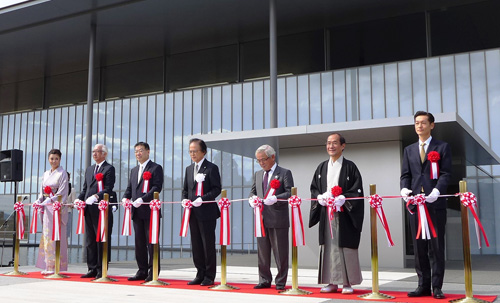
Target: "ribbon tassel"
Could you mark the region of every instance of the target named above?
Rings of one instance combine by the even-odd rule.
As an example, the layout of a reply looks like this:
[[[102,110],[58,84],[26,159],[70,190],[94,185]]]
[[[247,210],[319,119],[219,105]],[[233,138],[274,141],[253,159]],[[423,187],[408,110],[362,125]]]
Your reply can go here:
[[[157,199],[155,199],[150,202],[150,207],[151,211],[150,214],[150,232],[149,236],[151,245],[152,244],[158,244],[159,242],[159,223],[160,215],[159,211],[161,207],[161,202]]]
[[[293,196],[288,199],[289,204],[292,209],[292,222],[293,244],[294,247],[299,246],[304,246],[305,242],[304,229],[300,206],[302,201],[298,196]]]
[[[96,238],[96,242],[106,242],[107,238],[105,226],[106,210],[108,207],[108,202],[102,199],[99,203],[98,207],[100,212],[99,213],[98,226]]]
[[[382,197],[376,194],[371,196],[370,197],[370,206],[375,209],[375,210],[380,221],[384,229],[387,241],[388,241],[388,246],[390,247],[394,246],[394,245],[386,217],[382,205]]]
[[[124,236],[130,236],[131,234],[131,225],[132,227],[131,220],[131,209],[132,205],[131,200],[127,199],[121,204],[124,208],[124,217],[122,227],[122,231],[121,235]]]
[[[231,202],[226,198],[221,198],[218,202],[219,208],[220,206],[221,215],[220,236],[220,245],[229,245],[231,244],[230,239],[230,230],[229,213],[229,209]]]
[[[265,229],[263,221],[262,212],[264,205],[262,200],[258,197],[254,198],[255,207],[253,208],[254,212],[254,236],[257,237],[265,237],[266,235],[265,233]]]
[[[478,247],[481,248],[480,232],[483,236],[485,241],[486,246],[489,247],[489,242],[482,224],[477,213],[477,200],[476,196],[472,193],[471,192],[468,192],[460,194],[460,199],[462,204],[466,207],[470,209],[475,221],[475,226],[478,244]]]

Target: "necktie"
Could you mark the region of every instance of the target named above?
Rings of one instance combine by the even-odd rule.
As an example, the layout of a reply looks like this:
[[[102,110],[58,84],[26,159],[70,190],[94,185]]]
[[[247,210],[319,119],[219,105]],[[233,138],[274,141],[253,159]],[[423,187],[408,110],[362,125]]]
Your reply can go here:
[[[263,193],[265,196],[267,192],[268,182],[268,175],[269,171],[266,171],[263,178],[262,185],[263,189]]]
[[[138,182],[139,184],[142,176],[143,171],[143,167],[141,164],[139,168],[138,178]]]
[[[196,176],[198,173],[199,167],[198,169],[198,164],[195,164],[194,178],[196,181]]]
[[[425,159],[425,147],[424,149],[425,143],[422,143],[421,146],[420,154],[421,162],[424,163]]]
[[[94,174],[94,176],[98,173],[99,169],[99,165],[96,164]]]

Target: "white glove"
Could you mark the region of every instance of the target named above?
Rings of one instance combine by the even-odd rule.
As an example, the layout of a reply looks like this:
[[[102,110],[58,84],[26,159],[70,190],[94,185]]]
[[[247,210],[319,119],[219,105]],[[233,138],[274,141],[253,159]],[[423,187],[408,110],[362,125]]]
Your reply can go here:
[[[258,197],[254,195],[255,196],[253,196],[248,199],[249,205],[253,208],[255,208],[256,204],[254,200],[256,200],[254,199]]]
[[[188,207],[187,206],[187,203],[188,199],[183,199],[181,202],[181,206],[184,208]]]
[[[346,199],[344,195],[340,195],[335,198],[335,206],[340,207],[344,205],[345,201],[345,199]]]
[[[202,205],[202,201],[203,201],[201,197],[199,197],[193,201],[192,204],[194,207],[198,207]]]
[[[117,208],[117,205],[113,205],[112,208],[112,212],[116,212]]]
[[[94,196],[96,195],[93,195],[89,197],[85,200],[85,202],[87,205],[91,205],[98,202],[96,197]]]
[[[140,207],[142,205],[143,201],[143,199],[141,198],[136,199],[133,203],[132,201],[132,205],[136,208]]]
[[[326,191],[326,192],[322,194],[323,197],[326,201],[328,198],[332,198],[333,196],[331,191]]]
[[[323,194],[321,194],[317,196],[318,202],[321,206],[326,206],[326,199]]]
[[[264,204],[269,206],[275,204],[277,201],[277,199],[275,195],[269,197],[264,200]]]
[[[50,203],[52,203],[52,202],[51,198],[47,197],[44,201],[39,204],[43,206],[44,206]]]
[[[434,188],[430,194],[426,197],[426,202],[431,203],[435,202],[439,197],[440,193],[440,191],[436,188]]]
[[[404,189],[401,189],[401,195],[406,202],[408,200],[408,196],[412,193],[412,191],[406,188],[402,188]]]

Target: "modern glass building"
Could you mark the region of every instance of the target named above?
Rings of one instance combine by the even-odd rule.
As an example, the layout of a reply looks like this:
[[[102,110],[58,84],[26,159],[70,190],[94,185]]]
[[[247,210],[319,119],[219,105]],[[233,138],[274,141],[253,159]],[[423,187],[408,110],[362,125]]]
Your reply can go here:
[[[160,197],[164,201],[180,201],[184,169],[190,162],[188,143],[191,137],[205,138],[210,148],[208,158],[220,167],[223,187],[233,200],[248,197],[254,172],[260,168],[253,158],[254,150],[263,143],[272,143],[279,152],[279,164],[291,169],[301,197],[309,198],[309,185],[316,166],[327,157],[323,144],[330,131],[341,131],[347,139],[346,157],[356,162],[362,174],[366,193],[370,184],[377,184],[378,193],[388,195],[398,195],[402,148],[418,139],[413,130],[413,112],[424,109],[435,114],[438,121],[433,136],[451,143],[453,150],[454,181],[448,193],[458,192],[458,181],[466,179],[470,191],[478,196],[481,219],[490,240],[490,247],[478,248],[472,235],[471,249],[474,255],[500,255],[500,209],[494,202],[500,195],[500,119],[500,35],[499,31],[500,3],[496,1],[456,1],[370,0],[339,2],[323,0],[297,1],[265,1],[51,0],[32,0],[0,8],[0,150],[20,149],[24,151],[24,178],[18,185],[18,193],[29,195],[33,201],[40,190],[40,177],[48,167],[47,154],[51,148],[60,148],[63,154],[61,165],[70,173],[75,193],[80,191],[84,172],[92,153],[87,147],[101,142],[109,147],[108,161],[116,167],[118,197],[123,195],[130,170],[136,165],[132,146],[140,140],[150,143],[152,160],[163,166],[165,175],[164,187]],[[381,266],[410,266],[412,251],[404,206],[400,200],[391,200],[385,206],[396,244],[393,248],[380,247]],[[179,203],[164,205],[161,239],[162,258],[186,256],[190,250],[189,238],[180,238],[179,233],[182,210]],[[232,243],[229,249],[234,252],[253,253],[256,249],[251,208],[243,201],[231,204]],[[447,229],[447,259],[461,259],[459,201],[450,198]],[[112,243],[114,260],[133,260],[132,238],[119,235],[122,209],[116,212]],[[317,227],[307,231],[307,247],[301,249],[300,262],[307,266],[315,266],[317,250]],[[15,185],[0,182],[0,224],[11,214]],[[366,222],[362,238],[362,264],[369,265],[369,230]],[[28,235],[22,245],[32,246],[25,262],[33,262],[40,235]],[[83,237],[76,235],[76,212],[70,228],[70,245],[78,252],[81,248]],[[304,218],[308,215],[309,201],[303,204]],[[81,253],[76,253],[73,262],[80,261]]]

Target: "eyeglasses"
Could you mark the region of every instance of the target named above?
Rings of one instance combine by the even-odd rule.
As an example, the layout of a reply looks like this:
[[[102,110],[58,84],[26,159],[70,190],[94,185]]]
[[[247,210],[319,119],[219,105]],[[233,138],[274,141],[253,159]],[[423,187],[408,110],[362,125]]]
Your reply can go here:
[[[257,164],[261,164],[266,162],[270,157],[268,157],[264,159],[257,159],[256,162]]]
[[[190,155],[191,154],[195,154],[199,152],[199,150],[189,150]]]
[[[139,149],[134,151],[135,154],[143,153],[146,151],[143,149]]]

